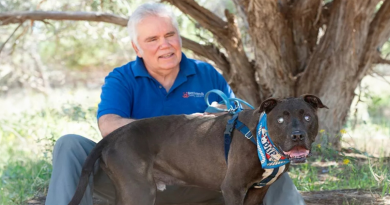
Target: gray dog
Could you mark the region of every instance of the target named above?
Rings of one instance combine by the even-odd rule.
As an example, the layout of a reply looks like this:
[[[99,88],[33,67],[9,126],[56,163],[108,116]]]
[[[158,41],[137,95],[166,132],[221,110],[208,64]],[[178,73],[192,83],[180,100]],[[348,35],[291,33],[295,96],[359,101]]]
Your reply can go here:
[[[232,119],[232,114],[227,114],[216,117],[206,117],[183,115],[165,116],[139,120],[118,129],[100,141],[92,151],[85,162],[78,187],[70,205],[78,205],[88,184],[88,177],[93,171],[94,163],[100,158],[100,165],[114,183],[116,190],[116,204],[125,205],[154,205],[157,187],[163,187],[168,184],[191,185],[222,191],[226,205],[253,204],[261,204],[269,185],[287,170],[290,161],[296,163],[305,162],[318,131],[318,120],[316,112],[318,108],[327,108],[318,97],[311,95],[304,95],[298,98],[277,99],[271,98],[264,101],[257,110],[244,110],[238,113],[237,120],[252,133],[243,137],[236,125],[230,134],[226,130],[227,122]],[[266,116],[266,126],[261,124],[262,116]],[[231,142],[226,148],[226,136],[230,137]],[[283,165],[274,169],[275,164]]]

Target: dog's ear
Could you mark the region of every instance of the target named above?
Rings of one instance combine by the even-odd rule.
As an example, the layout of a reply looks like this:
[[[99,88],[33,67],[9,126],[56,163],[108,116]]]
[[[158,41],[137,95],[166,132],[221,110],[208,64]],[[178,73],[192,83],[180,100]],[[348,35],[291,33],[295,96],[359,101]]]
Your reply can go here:
[[[319,97],[315,96],[316,95],[304,94],[306,95],[302,95],[301,97],[314,108],[316,109],[321,108],[325,108],[330,109],[325,105],[323,104]]]
[[[264,110],[267,115],[277,104],[278,100],[274,98],[270,98],[262,102],[260,106],[259,111],[261,114]]]

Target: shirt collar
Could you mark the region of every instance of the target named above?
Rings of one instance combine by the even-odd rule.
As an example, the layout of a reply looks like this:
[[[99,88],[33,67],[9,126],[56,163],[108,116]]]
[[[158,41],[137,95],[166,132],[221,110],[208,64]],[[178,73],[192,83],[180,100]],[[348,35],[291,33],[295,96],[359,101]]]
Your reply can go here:
[[[182,53],[182,58],[180,64],[180,70],[178,76],[188,76],[196,74],[195,69],[195,65],[188,59],[184,53]],[[152,77],[148,72],[146,68],[142,58],[140,58],[137,56],[135,61],[134,68],[133,72],[135,77],[147,77],[152,78]]]

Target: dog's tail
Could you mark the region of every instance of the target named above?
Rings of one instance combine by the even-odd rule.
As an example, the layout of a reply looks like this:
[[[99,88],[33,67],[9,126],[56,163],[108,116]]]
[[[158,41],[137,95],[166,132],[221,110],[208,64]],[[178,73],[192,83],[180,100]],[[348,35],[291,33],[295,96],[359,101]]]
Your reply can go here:
[[[96,161],[100,158],[102,151],[106,146],[108,143],[107,137],[103,139],[102,139],[92,150],[84,163],[81,174],[79,182],[75,193],[68,205],[79,205],[80,202],[84,194],[89,181],[89,177],[91,173],[93,173],[94,169],[94,165]]]

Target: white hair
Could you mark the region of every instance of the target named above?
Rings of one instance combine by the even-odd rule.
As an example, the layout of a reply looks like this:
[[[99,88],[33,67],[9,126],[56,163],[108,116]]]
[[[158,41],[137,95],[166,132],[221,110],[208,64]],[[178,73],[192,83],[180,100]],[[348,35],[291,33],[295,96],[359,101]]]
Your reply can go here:
[[[150,3],[145,3],[140,6],[134,11],[129,19],[127,26],[131,40],[142,53],[142,51],[139,46],[139,44],[137,40],[138,35],[137,26],[143,19],[150,16],[167,17],[170,19],[172,24],[176,30],[178,35],[179,35],[178,23],[177,22],[175,17],[173,13],[168,7],[163,4],[159,3],[149,2]],[[179,36],[180,40],[180,45],[181,43],[181,39]]]

